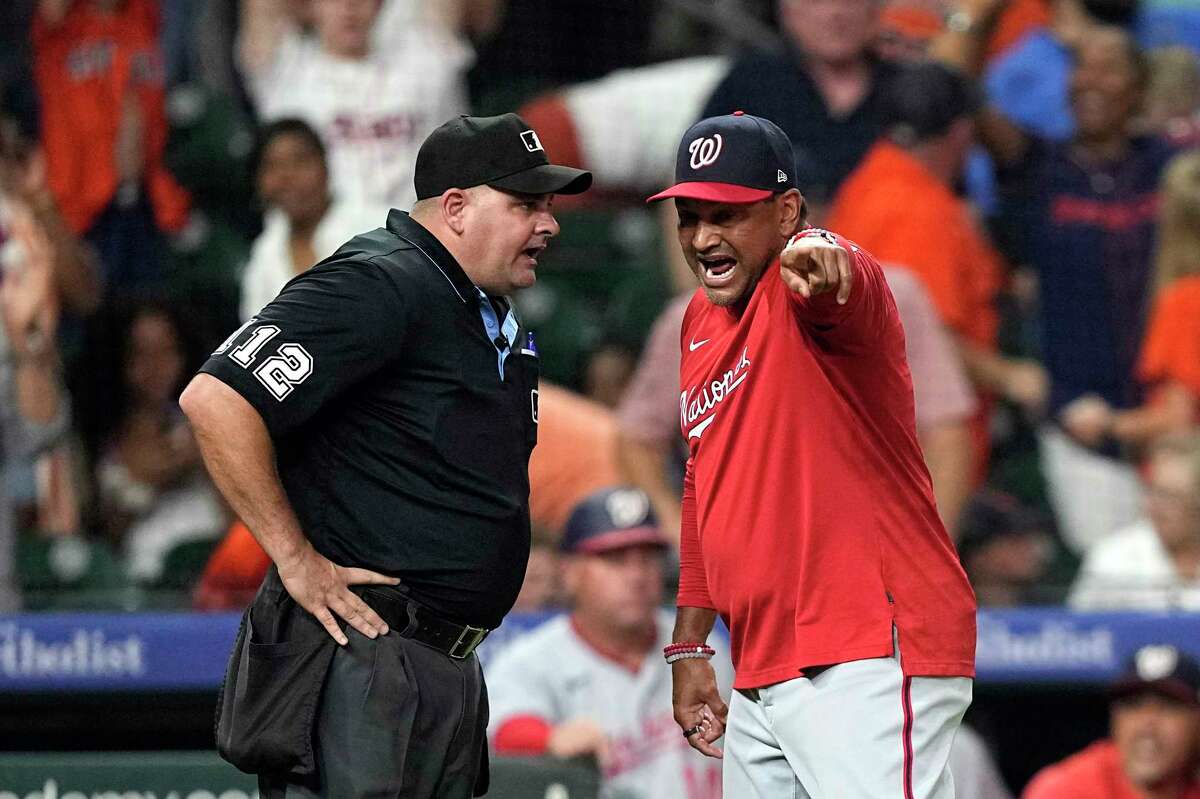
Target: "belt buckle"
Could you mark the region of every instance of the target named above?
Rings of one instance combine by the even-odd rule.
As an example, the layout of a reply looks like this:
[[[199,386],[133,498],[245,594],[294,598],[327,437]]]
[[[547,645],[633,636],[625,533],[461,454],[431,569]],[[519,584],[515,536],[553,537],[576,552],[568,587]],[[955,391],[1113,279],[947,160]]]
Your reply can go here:
[[[461,660],[470,656],[478,645],[483,641],[491,630],[466,625],[455,642],[449,649],[447,653],[451,658]]]

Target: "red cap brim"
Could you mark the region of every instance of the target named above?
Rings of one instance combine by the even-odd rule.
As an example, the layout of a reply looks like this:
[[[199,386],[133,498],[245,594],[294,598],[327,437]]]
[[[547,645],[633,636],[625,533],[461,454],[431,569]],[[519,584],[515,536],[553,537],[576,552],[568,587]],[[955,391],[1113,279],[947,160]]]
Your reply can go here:
[[[671,198],[684,198],[715,202],[734,203],[738,204],[759,202],[772,196],[773,192],[734,184],[714,182],[682,182],[648,198],[645,202],[649,203]]]
[[[663,547],[669,546],[668,540],[657,527],[644,526],[636,528],[617,530],[591,536],[575,546],[575,552],[592,554],[641,545],[651,545]]]

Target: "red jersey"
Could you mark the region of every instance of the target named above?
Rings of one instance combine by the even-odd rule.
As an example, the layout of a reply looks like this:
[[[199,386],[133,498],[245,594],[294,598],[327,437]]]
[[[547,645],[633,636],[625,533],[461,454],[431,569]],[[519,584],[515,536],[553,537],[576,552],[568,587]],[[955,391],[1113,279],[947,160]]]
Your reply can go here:
[[[913,395],[901,322],[881,268],[870,255],[839,237],[835,240],[852,254],[854,281],[849,302],[838,306],[832,292],[808,300],[785,287],[777,259],[766,270],[743,309],[715,306],[700,291],[692,301],[683,320],[680,407],[682,433],[690,446],[683,500],[679,605],[716,609],[730,628],[736,688],[757,688],[799,676],[803,668],[892,655],[894,624],[899,634],[904,672],[913,676],[974,676],[975,598],[938,514],[915,431]],[[809,228],[801,235],[829,235]]]
[[[1103,740],[1095,743],[1075,754],[1038,772],[1022,794],[1022,799],[1141,799],[1146,795],[1134,786],[1124,772],[1119,751],[1111,740]],[[1194,781],[1186,789],[1181,799],[1200,799],[1200,784]]]

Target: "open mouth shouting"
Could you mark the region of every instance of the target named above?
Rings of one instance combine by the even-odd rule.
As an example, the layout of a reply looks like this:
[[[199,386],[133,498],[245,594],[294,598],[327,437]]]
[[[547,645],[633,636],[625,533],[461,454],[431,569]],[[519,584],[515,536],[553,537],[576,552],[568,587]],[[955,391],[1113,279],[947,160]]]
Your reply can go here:
[[[728,255],[721,254],[701,255],[697,254],[697,259],[701,280],[707,288],[717,288],[727,286],[733,279],[738,263],[736,259]]]
[[[522,250],[522,255],[529,259],[532,266],[536,266],[538,257],[546,248],[546,243],[541,244],[528,247]]]

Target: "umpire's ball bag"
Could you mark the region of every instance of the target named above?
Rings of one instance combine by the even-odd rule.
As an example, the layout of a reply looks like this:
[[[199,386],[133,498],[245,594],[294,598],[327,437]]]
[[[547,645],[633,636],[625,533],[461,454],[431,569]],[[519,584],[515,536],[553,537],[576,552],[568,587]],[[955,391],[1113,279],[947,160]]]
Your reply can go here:
[[[217,703],[215,726],[216,743],[220,756],[244,772],[312,779],[318,769],[313,752],[314,720],[325,678],[337,644],[311,615],[298,606],[286,591],[272,565],[251,606],[244,613]]]

